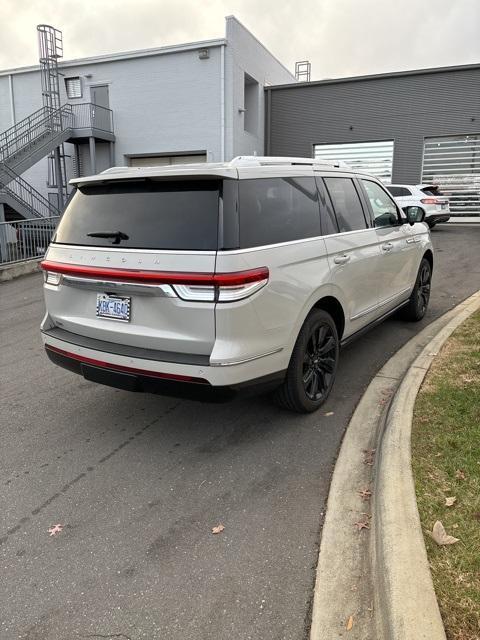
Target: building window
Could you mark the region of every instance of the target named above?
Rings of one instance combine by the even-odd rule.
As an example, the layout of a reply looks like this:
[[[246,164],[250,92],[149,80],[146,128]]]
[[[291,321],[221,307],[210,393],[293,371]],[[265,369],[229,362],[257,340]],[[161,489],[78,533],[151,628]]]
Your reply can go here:
[[[82,87],[80,77],[70,77],[65,79],[65,84],[67,96],[69,98],[82,98]]]
[[[385,141],[333,144],[318,144],[314,146],[314,156],[316,160],[334,161],[336,162],[341,161],[347,164],[351,168],[356,171],[372,175],[387,183],[391,182],[394,144],[393,140]]]
[[[258,131],[258,118],[259,96],[259,83],[247,74],[244,74],[244,130],[256,135]]]
[[[453,136],[437,138],[426,138],[424,144],[423,166],[422,173],[422,184],[438,186],[441,194],[449,198],[450,212],[458,216],[480,215],[480,133],[460,136]]]

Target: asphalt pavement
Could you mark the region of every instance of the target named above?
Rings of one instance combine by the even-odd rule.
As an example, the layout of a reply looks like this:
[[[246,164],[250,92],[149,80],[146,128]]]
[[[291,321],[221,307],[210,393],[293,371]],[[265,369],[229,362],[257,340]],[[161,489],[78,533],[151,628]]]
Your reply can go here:
[[[300,416],[282,411],[262,396],[219,405],[130,393],[99,386],[51,364],[44,354],[38,329],[44,310],[40,274],[28,276],[0,285],[0,515],[0,640],[65,640],[92,638],[195,640],[303,640],[307,638],[320,535],[330,478],[345,428],[359,398],[374,374],[400,346],[428,323],[480,288],[480,226],[440,226],[432,232],[436,253],[431,303],[425,320],[415,325],[391,318],[343,350],[337,380],[328,403],[316,415]],[[54,537],[47,530],[58,523],[64,528]],[[221,523],[226,529],[214,536],[210,528]]]

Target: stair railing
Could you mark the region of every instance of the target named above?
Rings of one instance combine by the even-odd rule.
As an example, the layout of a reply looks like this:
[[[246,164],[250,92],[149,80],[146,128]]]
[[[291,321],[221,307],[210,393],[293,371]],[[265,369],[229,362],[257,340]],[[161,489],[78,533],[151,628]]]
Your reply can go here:
[[[61,215],[61,211],[31,185],[7,166],[4,166],[3,171],[8,173],[9,180],[7,184],[0,188],[0,192],[4,192],[29,211],[32,217],[41,218]]]
[[[7,163],[10,158],[39,139],[45,136],[46,138],[53,137],[58,133],[72,126],[72,105],[66,104],[56,110],[52,110],[47,107],[43,107],[25,118],[0,134],[0,162]]]

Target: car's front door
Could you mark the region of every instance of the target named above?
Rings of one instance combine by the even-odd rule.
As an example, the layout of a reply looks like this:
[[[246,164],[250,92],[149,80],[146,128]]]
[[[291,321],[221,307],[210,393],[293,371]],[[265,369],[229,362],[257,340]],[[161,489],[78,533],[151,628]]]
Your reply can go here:
[[[416,272],[418,265],[418,244],[412,229],[389,193],[378,182],[363,178],[359,180],[362,187],[372,215],[379,250],[382,257],[380,263],[380,270],[377,274],[379,289],[379,316],[393,308],[409,296],[414,284]]]

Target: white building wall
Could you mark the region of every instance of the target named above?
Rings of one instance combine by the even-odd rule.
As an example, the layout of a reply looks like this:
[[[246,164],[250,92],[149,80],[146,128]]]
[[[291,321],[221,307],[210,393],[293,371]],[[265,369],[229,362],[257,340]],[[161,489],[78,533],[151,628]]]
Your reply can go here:
[[[295,78],[265,47],[260,41],[233,16],[227,16],[226,21],[226,37],[227,41],[226,56],[226,160],[239,155],[262,155],[264,151],[264,86],[271,84],[281,84],[295,82]],[[258,91],[259,95],[257,120],[258,124],[257,133],[253,134],[245,130],[244,126],[245,114],[239,110],[245,108],[244,97],[244,76],[245,72],[259,83]]]

